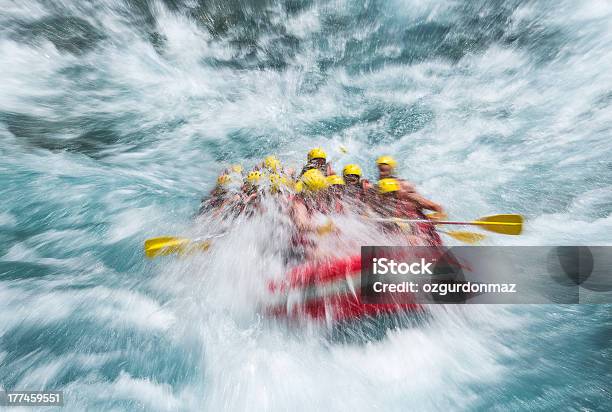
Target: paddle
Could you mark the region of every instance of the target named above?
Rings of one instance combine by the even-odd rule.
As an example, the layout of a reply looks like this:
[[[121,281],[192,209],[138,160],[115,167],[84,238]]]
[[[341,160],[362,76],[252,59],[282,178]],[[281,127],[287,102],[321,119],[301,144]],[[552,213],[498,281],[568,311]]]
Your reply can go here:
[[[457,240],[465,243],[474,244],[479,242],[485,239],[487,237],[484,235],[479,233],[464,231],[439,231],[437,232],[445,234]]]
[[[470,244],[474,244],[479,242],[485,239],[487,237],[484,235],[479,233],[466,231],[444,231],[438,230],[439,233],[445,234],[459,241]],[[447,215],[443,213],[436,212],[424,215],[429,219],[443,219],[447,217]],[[404,229],[406,225],[405,221],[400,219],[394,219],[393,221],[400,227]]]
[[[177,237],[165,236],[148,239],[145,242],[144,247],[145,255],[149,258],[154,258],[158,256],[164,256],[172,254],[182,254],[191,253],[197,251],[206,251],[211,245],[210,239],[190,239]]]
[[[225,236],[226,233],[223,232],[216,235],[192,239],[170,236],[166,236],[147,239],[144,244],[144,250],[147,257],[152,258],[159,256],[164,256],[176,253],[181,255],[195,252],[208,250],[211,245],[211,239]]]
[[[147,239],[144,244],[145,255],[150,259],[160,256],[165,256],[173,254],[185,255],[191,253],[205,251],[209,249],[212,243],[211,240],[214,238],[223,236],[224,233],[218,235],[205,238],[199,238],[193,239],[170,236],[165,236]],[[330,220],[325,224],[316,228],[317,234],[321,236],[327,235],[335,230],[334,223]]]
[[[412,223],[425,222],[437,225],[443,224],[446,225],[475,225],[480,227],[485,230],[497,233],[509,235],[519,235],[522,233],[523,217],[517,214],[500,214],[498,215],[485,216],[473,221],[443,221],[416,219],[377,218],[373,220],[393,222],[403,222]]]

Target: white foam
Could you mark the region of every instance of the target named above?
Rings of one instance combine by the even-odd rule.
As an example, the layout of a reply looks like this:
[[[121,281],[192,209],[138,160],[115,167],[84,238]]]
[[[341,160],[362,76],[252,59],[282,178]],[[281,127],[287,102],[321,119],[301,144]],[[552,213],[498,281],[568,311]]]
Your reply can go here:
[[[119,399],[123,398],[137,401],[152,410],[166,410],[171,411],[180,409],[183,404],[173,394],[173,390],[171,386],[166,384],[155,383],[148,379],[140,379],[131,377],[128,373],[122,372],[112,386],[112,396]]]
[[[10,213],[6,212],[0,212],[0,226],[13,226],[17,223],[15,216]]]

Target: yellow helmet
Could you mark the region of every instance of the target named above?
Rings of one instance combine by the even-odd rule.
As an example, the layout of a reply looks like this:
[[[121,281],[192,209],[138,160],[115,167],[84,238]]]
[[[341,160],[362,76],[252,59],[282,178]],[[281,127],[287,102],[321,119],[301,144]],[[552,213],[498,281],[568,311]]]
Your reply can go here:
[[[381,194],[382,193],[387,193],[396,192],[400,190],[400,183],[397,179],[391,178],[385,178],[378,181],[378,188]]]
[[[391,166],[393,168],[397,167],[397,163],[395,159],[390,156],[381,156],[376,160],[376,164],[379,165],[383,164]]]
[[[259,171],[250,171],[247,177],[248,182],[253,183],[253,184],[258,183],[261,178],[261,172]]]
[[[359,166],[355,164],[349,164],[344,167],[343,172],[343,176],[350,175],[356,175],[361,177],[362,176],[362,172]]]
[[[310,169],[305,172],[302,176],[301,181],[304,187],[311,191],[316,191],[324,189],[327,187],[327,182],[326,178],[320,170],[316,169]]]
[[[241,174],[243,170],[243,167],[239,164],[234,164],[236,165],[232,165],[230,169],[231,169],[232,172]]]
[[[217,184],[219,185],[223,185],[227,184],[231,181],[231,177],[229,175],[225,174],[221,175],[217,178]]]
[[[264,166],[270,170],[276,172],[280,167],[280,162],[279,160],[276,156],[272,155],[268,155],[264,160]]]
[[[308,160],[319,159],[327,160],[326,159],[326,153],[320,148],[312,148],[308,153]]]
[[[345,185],[345,183],[344,179],[340,176],[336,175],[331,175],[327,177],[327,183],[329,186],[338,185]]]

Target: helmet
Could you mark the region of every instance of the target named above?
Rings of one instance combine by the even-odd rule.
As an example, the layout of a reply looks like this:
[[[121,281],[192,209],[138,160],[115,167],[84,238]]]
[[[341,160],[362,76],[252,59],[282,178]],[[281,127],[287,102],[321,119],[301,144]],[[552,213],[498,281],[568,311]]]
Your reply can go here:
[[[331,175],[327,177],[327,183],[329,186],[338,185],[345,185],[345,181],[344,180],[341,176],[335,175]]]
[[[280,167],[280,162],[276,156],[272,155],[268,156],[264,159],[264,166],[271,171],[277,171]]]
[[[311,169],[307,171],[302,175],[301,181],[304,187],[311,191],[316,191],[324,189],[327,187],[327,182],[326,178],[320,170],[316,169]]]
[[[400,190],[400,184],[398,180],[393,178],[385,178],[378,181],[378,188],[381,194],[382,193],[387,193],[396,192]]]
[[[379,165],[383,164],[391,166],[393,168],[397,167],[397,163],[395,159],[390,156],[381,156],[376,160],[376,164]]]
[[[231,177],[229,175],[225,174],[221,175],[217,178],[217,184],[219,185],[223,185],[227,184],[231,181]]]
[[[350,175],[356,175],[361,177],[362,176],[362,172],[359,166],[355,164],[349,164],[344,167],[343,172],[343,176]]]
[[[250,171],[247,177],[248,182],[253,183],[253,184],[258,183],[261,178],[261,172],[257,171]]]
[[[234,164],[236,165],[232,165],[230,169],[231,169],[232,172],[237,173],[242,173],[243,169],[243,167],[239,164]]]
[[[308,160],[317,159],[322,159],[326,160],[326,153],[320,148],[312,148],[308,153]]]

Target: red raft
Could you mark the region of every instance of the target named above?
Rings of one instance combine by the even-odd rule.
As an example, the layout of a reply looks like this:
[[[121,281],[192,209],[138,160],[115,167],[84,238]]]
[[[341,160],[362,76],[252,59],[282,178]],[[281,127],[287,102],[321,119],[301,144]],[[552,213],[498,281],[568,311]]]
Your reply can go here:
[[[415,303],[372,304],[361,302],[361,271],[362,263],[360,255],[332,260],[320,263],[311,263],[296,267],[291,270],[284,281],[269,284],[269,290],[272,296],[271,303],[266,312],[271,315],[284,318],[295,319],[310,319],[319,321],[338,322],[391,313],[421,310],[422,306]]]

